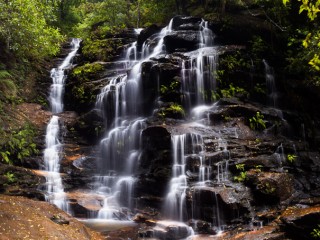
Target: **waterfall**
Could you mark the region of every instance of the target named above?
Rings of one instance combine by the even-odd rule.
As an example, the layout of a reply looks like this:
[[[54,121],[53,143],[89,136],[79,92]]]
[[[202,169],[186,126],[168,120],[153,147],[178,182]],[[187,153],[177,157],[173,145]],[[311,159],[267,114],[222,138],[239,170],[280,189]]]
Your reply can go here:
[[[53,115],[49,122],[47,126],[45,139],[46,145],[44,152],[44,161],[45,171],[47,171],[46,178],[46,200],[54,204],[61,209],[65,211],[69,212],[68,204],[66,202],[65,198],[65,194],[61,177],[60,172],[60,164],[62,148],[61,139],[60,128],[61,122],[59,122],[59,116]],[[51,107],[51,112],[54,114],[60,114],[63,110],[63,97],[66,74],[65,76],[65,70],[71,66],[71,62],[77,51],[79,47],[80,43],[80,39],[72,39],[71,45],[72,49],[62,63],[58,68],[52,68],[51,73],[52,83],[50,91],[49,99]]]
[[[132,43],[127,49],[124,55],[124,59],[120,61],[125,67],[124,72],[111,78],[107,85],[101,91],[97,98],[96,105],[96,109],[101,112],[104,119],[107,130],[104,137],[100,143],[101,161],[98,163],[101,175],[94,178],[98,181],[93,185],[98,186],[98,190],[101,194],[101,189],[105,189],[108,191],[102,192],[105,198],[102,208],[96,217],[104,219],[116,219],[120,206],[130,208],[133,206],[133,192],[135,181],[134,174],[137,167],[141,151],[141,136],[142,132],[146,127],[145,119],[141,117],[141,85],[140,81],[141,75],[141,64],[164,51],[164,38],[168,33],[172,31],[172,20],[171,23],[160,32],[157,36],[158,42],[156,47],[144,44],[140,60],[137,50],[137,42]],[[107,178],[112,180],[108,181],[98,182]],[[131,217],[127,216],[128,220]]]

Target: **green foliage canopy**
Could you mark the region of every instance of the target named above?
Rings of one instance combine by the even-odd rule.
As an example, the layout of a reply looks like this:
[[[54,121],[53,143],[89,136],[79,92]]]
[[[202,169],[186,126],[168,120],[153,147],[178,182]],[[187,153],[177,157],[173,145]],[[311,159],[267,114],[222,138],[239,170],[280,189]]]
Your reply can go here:
[[[26,0],[22,1],[18,0],[0,0],[0,7],[1,11],[0,20],[0,39],[5,43],[8,50],[13,52],[18,56],[28,58],[39,58],[50,55],[55,55],[59,50],[60,45],[64,38],[60,33],[58,29],[50,26],[47,22],[47,19],[55,20],[52,6],[48,5],[38,0]]]

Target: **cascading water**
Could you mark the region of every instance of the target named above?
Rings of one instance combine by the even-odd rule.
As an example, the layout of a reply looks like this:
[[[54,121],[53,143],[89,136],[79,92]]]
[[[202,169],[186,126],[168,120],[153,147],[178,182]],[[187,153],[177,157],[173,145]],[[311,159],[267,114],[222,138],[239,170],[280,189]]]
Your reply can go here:
[[[44,159],[45,171],[47,171],[46,178],[46,187],[47,185],[46,194],[46,200],[56,205],[61,209],[68,212],[69,210],[68,205],[65,199],[65,194],[61,177],[59,172],[60,170],[60,163],[61,157],[62,145],[59,139],[61,139],[59,116],[53,115],[47,127],[46,134],[46,147],[44,151]],[[61,113],[63,110],[63,96],[65,80],[66,76],[65,71],[71,64],[72,59],[75,56],[80,44],[80,39],[72,39],[71,46],[72,46],[72,50],[67,56],[60,66],[51,70],[51,76],[53,83],[51,86],[50,95],[49,99],[52,113],[55,114]]]
[[[272,67],[270,67],[266,60],[263,60],[263,61],[265,68],[265,74],[267,90],[267,100],[268,105],[272,106],[273,107],[277,107],[277,102],[278,96],[275,83],[274,71]]]
[[[190,59],[182,62],[182,68],[181,72],[182,78],[182,91],[184,94],[183,104],[188,111],[192,107],[197,106],[212,102],[214,97],[214,92],[216,89],[216,83],[214,75],[216,71],[216,67],[218,58],[216,51],[212,48],[203,48],[190,53]]]
[[[96,108],[104,118],[107,129],[106,137],[102,139],[100,144],[101,154],[101,161],[98,163],[101,175],[94,178],[98,181],[93,185],[97,186],[97,191],[104,195],[103,207],[98,213],[97,217],[101,219],[118,219],[118,217],[121,206],[130,208],[134,205],[132,197],[135,181],[134,175],[138,162],[141,150],[141,136],[142,130],[146,128],[146,124],[144,118],[139,118],[141,106],[140,86],[141,70],[141,64],[151,58],[159,54],[164,50],[163,39],[171,30],[172,22],[169,26],[164,28],[157,37],[159,39],[158,44],[154,47],[145,45],[142,52],[140,60],[137,50],[137,42],[132,43],[128,48],[124,56],[124,60],[121,61],[125,67],[123,72],[127,72],[127,74],[122,74],[112,77],[107,85],[101,91],[97,99]],[[130,215],[125,217],[129,219]]]
[[[205,167],[202,163],[203,163],[203,141],[201,135],[191,134],[173,135],[172,138],[173,163],[172,170],[172,178],[169,185],[169,191],[166,198],[165,203],[164,211],[169,218],[173,220],[177,220],[182,221],[186,220],[186,191],[188,187],[186,171],[186,164],[187,159],[192,160],[193,157],[198,157],[200,162],[198,174],[199,178],[199,182],[203,182],[208,179],[210,169]]]
[[[168,26],[162,29],[160,33],[153,36],[143,43],[140,53],[138,52],[137,43],[133,43],[128,47],[123,59],[114,64],[122,68],[116,69],[117,75],[110,77],[108,83],[97,97],[96,108],[104,119],[107,130],[105,136],[100,142],[101,157],[98,163],[100,174],[94,177],[95,191],[104,196],[103,206],[95,216],[99,219],[106,219],[110,220],[121,219],[130,220],[130,213],[123,208],[133,208],[133,193],[136,181],[134,175],[137,168],[142,148],[141,138],[142,132],[147,126],[145,119],[137,116],[142,116],[141,109],[141,67],[143,62],[150,60],[165,52],[164,37],[173,32],[173,19]],[[194,133],[187,133],[180,135],[173,135],[171,140],[173,156],[172,179],[169,184],[163,213],[165,217],[175,221],[183,221],[188,219],[186,201],[187,191],[189,187],[188,179],[187,162],[196,159],[199,163],[196,172],[197,180],[194,186],[205,187],[212,174],[211,166],[206,164],[204,154],[204,143],[201,135]],[[181,66],[183,105],[189,112],[194,107],[204,104],[209,104],[213,102],[216,85],[214,74],[216,70],[218,55],[216,49],[212,47],[214,35],[205,21],[200,21],[199,26],[199,49],[185,54],[187,60],[182,61]],[[170,221],[162,224],[163,225],[174,223]],[[159,78],[157,87],[159,91]]]

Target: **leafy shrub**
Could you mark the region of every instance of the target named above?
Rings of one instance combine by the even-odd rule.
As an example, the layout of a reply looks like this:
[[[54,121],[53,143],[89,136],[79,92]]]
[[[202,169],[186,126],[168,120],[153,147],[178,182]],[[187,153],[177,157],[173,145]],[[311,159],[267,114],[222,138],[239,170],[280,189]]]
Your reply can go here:
[[[222,89],[221,92],[223,97],[228,98],[233,97],[239,94],[241,95],[245,95],[248,96],[248,92],[242,88],[237,86],[234,86],[232,83],[230,84],[228,89]]]
[[[320,224],[318,224],[318,227],[313,229],[311,233],[310,232],[311,237],[316,239],[320,239]]]
[[[287,161],[291,163],[295,162],[295,161],[297,157],[295,154],[288,154],[287,157]]]
[[[264,120],[263,121],[264,116],[260,112],[256,112],[256,115],[249,119],[250,127],[253,130],[262,130],[266,129],[266,124]]]
[[[1,161],[8,164],[12,164],[17,161],[23,161],[23,159],[39,152],[35,143],[34,142],[34,138],[36,135],[36,131],[30,124],[26,124],[21,130],[12,132],[8,140],[2,147],[0,150],[0,161]]]
[[[236,164],[236,169],[239,170],[239,174],[236,176],[234,176],[234,180],[238,182],[242,182],[246,181],[248,177],[247,176],[247,172],[245,170],[245,164]]]
[[[91,80],[92,79],[96,78],[99,73],[101,73],[104,68],[103,67],[100,63],[88,63],[84,65],[74,68],[71,75],[74,77],[81,83],[87,82]]]

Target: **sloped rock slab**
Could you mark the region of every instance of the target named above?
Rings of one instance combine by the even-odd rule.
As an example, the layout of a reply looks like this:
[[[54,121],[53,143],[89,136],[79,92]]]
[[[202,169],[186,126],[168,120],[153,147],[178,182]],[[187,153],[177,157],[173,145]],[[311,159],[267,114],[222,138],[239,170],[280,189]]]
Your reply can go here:
[[[287,208],[280,218],[282,224],[281,229],[285,231],[292,239],[315,239],[311,237],[311,233],[315,228],[319,228],[318,225],[320,221],[320,205],[302,208],[300,206]]]

